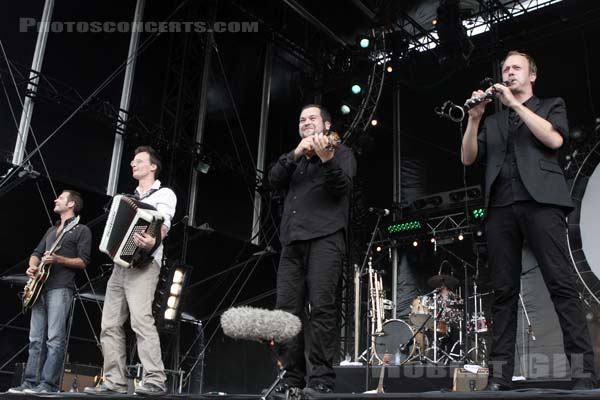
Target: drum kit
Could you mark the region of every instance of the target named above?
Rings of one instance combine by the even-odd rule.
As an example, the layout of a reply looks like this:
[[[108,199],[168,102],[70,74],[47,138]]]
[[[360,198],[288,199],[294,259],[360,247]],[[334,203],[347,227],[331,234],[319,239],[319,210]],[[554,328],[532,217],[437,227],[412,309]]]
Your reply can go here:
[[[431,363],[438,365],[446,365],[452,363],[470,363],[485,366],[487,345],[488,321],[482,308],[482,298],[486,294],[477,294],[477,284],[473,283],[473,295],[467,298],[469,314],[465,313],[465,301],[461,296],[460,281],[454,276],[438,273],[427,280],[428,285],[434,289],[430,292],[416,297],[412,302],[408,321],[397,319],[385,319],[385,312],[394,306],[392,302],[385,299],[381,276],[372,267],[369,260],[369,293],[371,345],[371,362],[383,363],[385,357],[393,365],[401,365],[412,362]],[[466,343],[470,344],[468,349]]]

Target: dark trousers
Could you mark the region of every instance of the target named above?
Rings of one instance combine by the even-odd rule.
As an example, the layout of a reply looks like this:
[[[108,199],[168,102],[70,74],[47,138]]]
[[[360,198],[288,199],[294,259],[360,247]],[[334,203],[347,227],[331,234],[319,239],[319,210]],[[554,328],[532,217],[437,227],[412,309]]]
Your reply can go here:
[[[341,274],[343,257],[345,253],[345,241],[343,231],[339,231],[331,235],[306,241],[298,241],[283,247],[277,277],[277,301],[276,308],[289,312],[303,319],[303,329],[297,337],[288,343],[278,346],[277,351],[279,359],[286,371],[285,382],[292,386],[304,387],[306,372],[305,349],[304,335],[306,330],[308,358],[312,367],[308,382],[311,385],[323,384],[333,389],[335,382],[333,363],[337,351],[338,341],[337,314],[338,310],[337,297],[338,286]],[[306,305],[310,307],[307,317],[303,316]]]
[[[594,357],[586,321],[576,287],[577,277],[568,251],[566,232],[567,228],[564,211],[558,207],[546,205],[531,201],[517,203],[504,207],[492,207],[488,209],[487,232],[490,270],[494,292],[494,300],[492,308],[493,336],[493,349],[490,355],[490,380],[510,386],[513,372],[517,325],[518,297],[520,290],[520,282],[523,239],[527,241],[537,261],[558,317],[562,331],[565,353],[571,365],[571,373],[574,378],[594,375]]]

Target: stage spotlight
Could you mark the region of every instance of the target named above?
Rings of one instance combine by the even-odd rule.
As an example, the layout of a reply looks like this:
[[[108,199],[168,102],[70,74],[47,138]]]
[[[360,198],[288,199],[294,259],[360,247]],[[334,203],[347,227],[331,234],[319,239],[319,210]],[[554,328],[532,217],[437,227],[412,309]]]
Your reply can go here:
[[[353,84],[355,85],[352,85],[351,90],[353,94],[360,94],[362,90],[361,86],[357,84]]]
[[[178,303],[178,297],[176,296],[170,296],[167,301],[167,306],[170,308],[175,308]]]
[[[371,119],[371,124],[372,126],[376,126],[378,125],[378,121],[377,119],[373,119],[372,121]]]
[[[435,237],[432,237],[430,240],[431,243],[435,243],[436,241]]]
[[[376,249],[377,252],[381,252],[382,251],[382,247],[381,246],[377,246]]]
[[[437,25],[438,21],[435,17],[432,21],[432,25],[434,26]]]
[[[165,268],[159,279],[159,284],[155,296],[155,301],[153,306],[155,319],[157,328],[161,331],[173,331],[176,327],[181,313],[182,297],[185,293],[185,289],[191,273],[191,267],[186,265],[174,264],[169,269]]]
[[[181,284],[177,283],[175,283],[171,285],[170,292],[171,295],[179,296],[181,294],[182,288]]]
[[[369,47],[370,43],[370,40],[367,38],[361,38],[359,42],[361,48],[365,49]]]
[[[173,283],[181,284],[183,281],[184,275],[182,271],[178,269],[176,269],[173,275]]]
[[[464,240],[464,236],[462,232],[460,234],[459,232],[458,239],[460,241]]]
[[[176,310],[172,308],[168,308],[165,312],[164,315],[164,319],[168,321],[173,321],[176,317]]]
[[[388,65],[386,69],[387,72],[389,73],[393,72],[393,67],[390,65]]]
[[[346,115],[350,113],[351,111],[350,107],[346,104],[343,104],[340,108],[341,113],[344,115]]]
[[[414,247],[418,247],[419,243],[416,239],[412,242],[412,246]]]

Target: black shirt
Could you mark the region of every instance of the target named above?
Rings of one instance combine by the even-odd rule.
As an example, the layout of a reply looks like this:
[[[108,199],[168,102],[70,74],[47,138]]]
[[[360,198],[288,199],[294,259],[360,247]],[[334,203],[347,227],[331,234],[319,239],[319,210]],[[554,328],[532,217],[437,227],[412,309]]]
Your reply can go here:
[[[325,236],[346,228],[348,223],[350,196],[353,178],[356,172],[356,161],[351,151],[345,145],[339,145],[335,150],[335,154],[332,159],[324,163],[315,155],[309,159],[304,156],[297,161],[293,161],[293,151],[282,155],[270,171],[269,180],[273,186],[286,192],[281,226],[280,239],[282,244],[286,245],[298,240],[307,240]]]
[[[503,164],[498,176],[490,189],[490,207],[498,207],[507,206],[517,202],[534,200],[525,187],[520,176],[517,163],[515,149],[515,139],[521,120],[517,113],[513,109],[509,109],[509,115],[508,132],[506,144],[506,150]],[[528,108],[533,96],[522,104]]]
[[[70,258],[81,258],[87,266],[90,261],[90,257],[92,237],[90,229],[85,225],[79,224],[64,234],[61,246],[54,254]],[[49,276],[44,286],[44,290],[63,288],[74,288],[77,269],[67,267],[60,264],[52,264]],[[45,251],[49,250],[54,243],[57,237],[57,229],[60,224],[60,220],[53,226],[48,229],[38,245],[33,252],[31,256],[36,256],[41,259]],[[72,219],[66,220],[64,226],[65,228]]]

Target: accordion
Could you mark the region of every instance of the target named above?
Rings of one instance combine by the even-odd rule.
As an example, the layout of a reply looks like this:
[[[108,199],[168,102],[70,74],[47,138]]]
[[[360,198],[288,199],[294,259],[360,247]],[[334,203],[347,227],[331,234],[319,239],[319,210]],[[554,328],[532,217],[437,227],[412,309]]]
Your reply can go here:
[[[157,244],[160,239],[161,229],[164,219],[163,215],[152,206],[124,195],[118,195],[113,198],[107,221],[99,248],[100,251],[108,255],[114,263],[125,268],[144,266],[151,261],[151,254],[154,249],[150,250],[139,248],[134,244],[133,237],[134,233],[146,233],[157,238]]]

